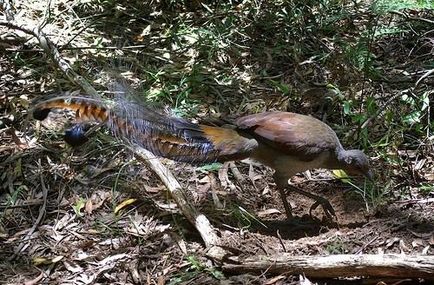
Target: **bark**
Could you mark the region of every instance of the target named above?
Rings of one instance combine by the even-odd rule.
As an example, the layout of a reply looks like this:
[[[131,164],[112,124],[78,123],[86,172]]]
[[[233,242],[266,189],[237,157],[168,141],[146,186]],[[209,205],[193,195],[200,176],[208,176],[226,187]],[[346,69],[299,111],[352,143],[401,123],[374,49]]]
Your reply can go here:
[[[150,152],[138,146],[133,148],[134,153],[145,161],[146,163],[151,169],[160,179],[169,191],[184,215],[196,228],[201,236],[208,250],[207,254],[214,259],[221,260],[226,253],[219,245],[219,238],[206,216],[198,212],[189,201],[185,191],[171,172]]]
[[[225,271],[236,272],[265,272],[283,274],[304,274],[309,277],[320,278],[351,277],[357,276],[370,277],[418,278],[434,279],[434,256],[384,255],[340,255],[318,256],[296,256],[286,253],[282,253],[274,256],[259,256],[243,258],[239,257],[230,257],[222,266]]]

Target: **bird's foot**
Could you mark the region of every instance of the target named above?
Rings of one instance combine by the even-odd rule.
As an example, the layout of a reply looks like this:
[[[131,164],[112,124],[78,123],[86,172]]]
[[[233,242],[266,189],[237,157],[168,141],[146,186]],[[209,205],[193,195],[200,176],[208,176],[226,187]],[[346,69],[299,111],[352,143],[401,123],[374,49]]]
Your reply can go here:
[[[321,205],[327,218],[330,220],[335,220],[336,218],[335,210],[334,209],[328,200],[322,197],[319,196],[315,198],[316,202],[311,206],[309,211],[309,215],[312,216],[312,211],[316,209],[319,205]]]
[[[310,208],[309,212],[309,216],[313,217],[312,212],[314,210],[320,205],[322,206],[324,211],[327,218],[331,220],[335,220],[336,216],[334,209],[328,200],[323,197],[307,192],[292,185],[289,185],[289,188],[293,191],[310,198],[316,201],[315,202]]]

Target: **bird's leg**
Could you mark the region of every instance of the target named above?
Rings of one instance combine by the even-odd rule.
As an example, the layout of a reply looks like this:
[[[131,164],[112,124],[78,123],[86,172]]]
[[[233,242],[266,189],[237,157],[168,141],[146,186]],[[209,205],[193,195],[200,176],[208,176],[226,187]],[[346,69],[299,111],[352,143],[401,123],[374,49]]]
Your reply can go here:
[[[288,220],[292,218],[293,217],[292,212],[292,208],[290,204],[289,204],[287,200],[287,196],[285,192],[286,187],[287,189],[288,183],[288,179],[287,177],[283,177],[275,173],[273,176],[275,182],[282,200],[286,215]]]
[[[288,220],[292,218],[293,217],[292,212],[292,206],[288,202],[286,197],[285,188],[279,187],[278,185],[278,189],[282,200],[286,215]]]
[[[336,215],[334,210],[332,206],[328,200],[323,197],[307,192],[292,185],[288,184],[288,185],[293,191],[310,198],[316,201],[310,208],[309,213],[312,217],[312,211],[318,207],[320,205],[322,206],[324,211],[326,215],[329,219],[333,219]]]

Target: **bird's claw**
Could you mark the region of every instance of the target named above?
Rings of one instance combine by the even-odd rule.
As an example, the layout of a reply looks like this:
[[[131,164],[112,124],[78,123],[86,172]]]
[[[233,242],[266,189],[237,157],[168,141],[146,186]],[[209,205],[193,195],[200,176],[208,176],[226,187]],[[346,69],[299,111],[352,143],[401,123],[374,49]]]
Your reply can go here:
[[[310,207],[309,214],[311,217],[312,215],[312,211],[316,209],[319,205],[321,205],[324,211],[324,212],[328,219],[333,220],[336,218],[335,210],[327,199],[320,197],[319,197],[314,204]]]

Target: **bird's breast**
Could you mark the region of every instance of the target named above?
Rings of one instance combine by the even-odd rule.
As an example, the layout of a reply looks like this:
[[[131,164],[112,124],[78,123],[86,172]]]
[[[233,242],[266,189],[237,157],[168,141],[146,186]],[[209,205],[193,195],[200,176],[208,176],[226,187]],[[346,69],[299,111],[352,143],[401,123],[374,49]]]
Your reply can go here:
[[[330,156],[330,152],[324,152],[320,154],[311,160],[308,161],[300,159],[300,157],[296,156],[288,155],[271,148],[260,147],[252,153],[251,158],[267,166],[272,168],[277,171],[288,174],[288,176],[292,176],[300,172],[312,169],[321,168],[327,168],[326,164]]]

